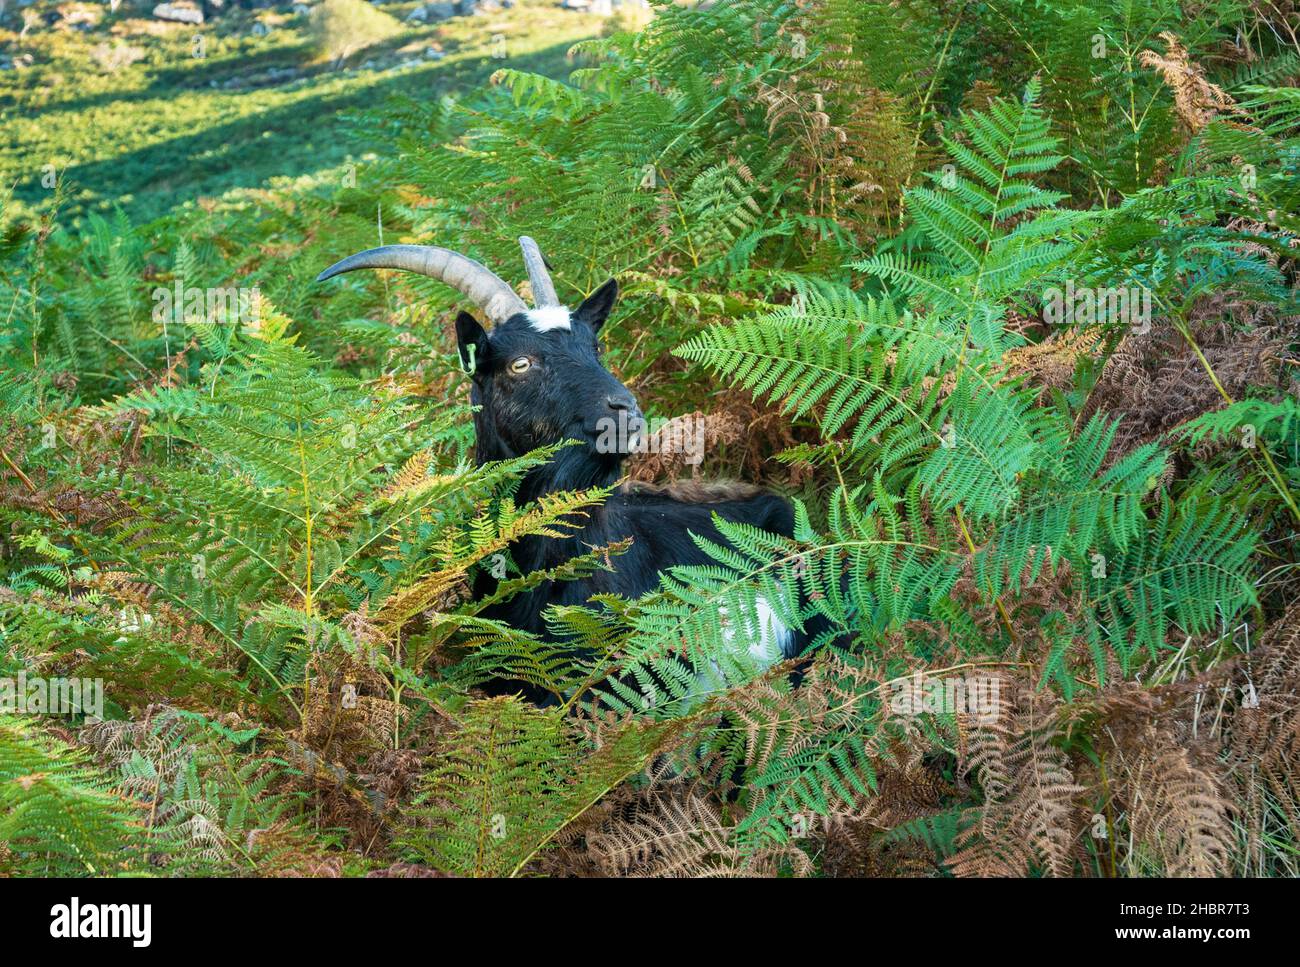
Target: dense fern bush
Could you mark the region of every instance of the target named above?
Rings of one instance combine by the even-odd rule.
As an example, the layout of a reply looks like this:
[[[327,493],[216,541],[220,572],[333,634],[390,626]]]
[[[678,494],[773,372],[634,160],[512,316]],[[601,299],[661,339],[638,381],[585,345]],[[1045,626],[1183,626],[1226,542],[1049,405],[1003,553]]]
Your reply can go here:
[[[350,122],[385,148],[356,181],[327,176],[146,226],[93,218],[5,223],[0,446],[0,678],[104,680],[99,716],[0,712],[0,869],[21,874],[578,875],[1295,875],[1300,766],[1295,757],[1300,426],[1296,294],[1300,157],[1300,50],[1261,6],[1151,2],[970,5],[726,0],[703,9],[664,3],[640,33],[613,30],[575,47],[565,80],[501,66],[489,91],[391,103]],[[626,546],[597,547],[547,573],[519,573],[509,549],[523,535],[561,535],[608,494],[597,490],[516,503],[518,479],[552,453],[476,465],[465,383],[445,333],[456,296],[427,279],[385,276],[312,287],[306,281],[334,258],[382,240],[450,243],[512,277],[518,235],[537,237],[569,302],[616,274],[626,294],[609,332],[611,363],[655,417],[703,413],[715,431],[705,473],[758,476],[793,497],[796,526],[790,539],[719,521],[727,545],[703,543],[712,563],[666,572],[654,594],[552,610],[547,641],[482,616],[499,599],[607,567]],[[800,660],[765,671],[727,644],[762,600],[788,626],[825,628]],[[157,312],[158,288],[257,290],[237,314]],[[505,677],[549,696],[538,706],[483,686]],[[502,579],[489,600],[468,590],[483,569]],[[1105,292],[1134,293],[1116,313]]]

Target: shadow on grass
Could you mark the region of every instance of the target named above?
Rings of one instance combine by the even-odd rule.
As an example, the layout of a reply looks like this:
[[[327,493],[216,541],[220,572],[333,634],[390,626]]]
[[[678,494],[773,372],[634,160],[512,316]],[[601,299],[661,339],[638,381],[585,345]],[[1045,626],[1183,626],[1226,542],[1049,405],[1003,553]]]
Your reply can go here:
[[[484,86],[503,62],[486,57],[452,62],[428,62],[399,72],[369,71],[345,90],[306,97],[275,109],[254,111],[230,121],[101,160],[67,168],[64,174],[77,200],[68,210],[69,215],[119,205],[134,222],[149,220],[186,201],[236,188],[258,187],[275,176],[299,176],[342,161],[348,152],[365,150],[366,144],[346,144],[342,135],[333,134],[338,113],[382,104],[394,95],[435,97]],[[565,53],[573,42],[568,41],[509,58],[510,67],[556,76],[565,70]],[[38,173],[16,185],[15,197],[35,205],[48,197]],[[263,89],[229,92],[232,97],[258,97]]]

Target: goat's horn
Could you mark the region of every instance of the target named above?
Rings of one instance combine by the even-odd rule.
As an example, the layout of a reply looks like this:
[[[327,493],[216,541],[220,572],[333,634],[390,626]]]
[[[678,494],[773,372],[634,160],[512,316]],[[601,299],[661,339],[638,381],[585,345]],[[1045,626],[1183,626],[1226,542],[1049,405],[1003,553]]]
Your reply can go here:
[[[536,242],[531,237],[522,236],[519,240],[531,286],[535,306],[539,308],[561,305],[544,259]]]
[[[527,306],[508,284],[479,262],[446,248],[420,245],[389,245],[363,251],[335,263],[317,276],[317,281],[323,281],[343,273],[359,269],[389,268],[410,271],[436,279],[460,291],[479,307],[493,324],[501,324],[515,314],[527,311]]]

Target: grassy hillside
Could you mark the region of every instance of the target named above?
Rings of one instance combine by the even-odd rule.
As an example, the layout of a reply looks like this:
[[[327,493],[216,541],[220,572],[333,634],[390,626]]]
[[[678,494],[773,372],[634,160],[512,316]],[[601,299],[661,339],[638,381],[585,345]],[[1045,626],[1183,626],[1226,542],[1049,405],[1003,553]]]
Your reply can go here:
[[[134,221],[149,220],[202,197],[218,196],[234,187],[259,187],[275,176],[307,174],[342,163],[366,147],[347,135],[348,114],[399,97],[427,101],[482,88],[493,71],[504,65],[556,75],[566,70],[564,53],[574,41],[599,31],[599,18],[558,10],[553,4],[529,3],[495,13],[458,17],[433,25],[405,24],[395,37],[355,53],[337,66],[312,46],[308,14],[285,6],[253,11],[232,9],[199,27],[157,20],[126,2],[114,14],[105,5],[42,2],[25,9],[42,19],[20,39],[21,13],[13,10],[0,28],[0,48],[8,59],[31,57],[30,67],[0,71],[0,185],[12,186],[19,205],[38,206],[50,196],[43,184],[50,164],[69,185],[68,212],[108,211],[119,205]],[[381,8],[401,20],[420,4],[394,3]]]

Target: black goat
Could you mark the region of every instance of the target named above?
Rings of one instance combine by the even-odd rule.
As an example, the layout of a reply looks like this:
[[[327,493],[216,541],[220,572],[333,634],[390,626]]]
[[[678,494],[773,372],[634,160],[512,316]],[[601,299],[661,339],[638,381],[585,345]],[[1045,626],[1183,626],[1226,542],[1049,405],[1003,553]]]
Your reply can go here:
[[[516,498],[521,505],[547,494],[615,484],[644,424],[634,396],[602,364],[599,334],[616,300],[617,284],[611,278],[572,312],[559,305],[535,244],[521,239],[538,308],[529,311],[508,285],[478,263],[444,249],[419,246],[390,246],[361,253],[326,269],[321,279],[358,268],[403,268],[438,278],[471,296],[497,324],[489,333],[466,311],[455,322],[462,366],[471,373],[478,462],[518,457],[538,448],[571,440],[577,441],[525,475]],[[613,571],[598,571],[586,578],[545,583],[489,610],[486,615],[545,638],[547,632],[542,613],[551,605],[585,604],[594,594],[615,593],[632,599],[658,587],[661,572],[676,565],[713,563],[691,538],[692,534],[725,544],[712,515],[790,537],[793,529],[793,511],[784,499],[756,488],[734,485],[673,487],[628,486],[615,491],[567,537],[525,536],[510,551],[521,573],[550,568],[597,548],[631,538],[631,549],[611,560]],[[742,643],[751,654],[767,664],[800,652],[806,636],[791,632],[768,612],[736,625],[759,629],[760,640]],[[480,597],[492,592],[496,579],[481,572],[473,592]]]

